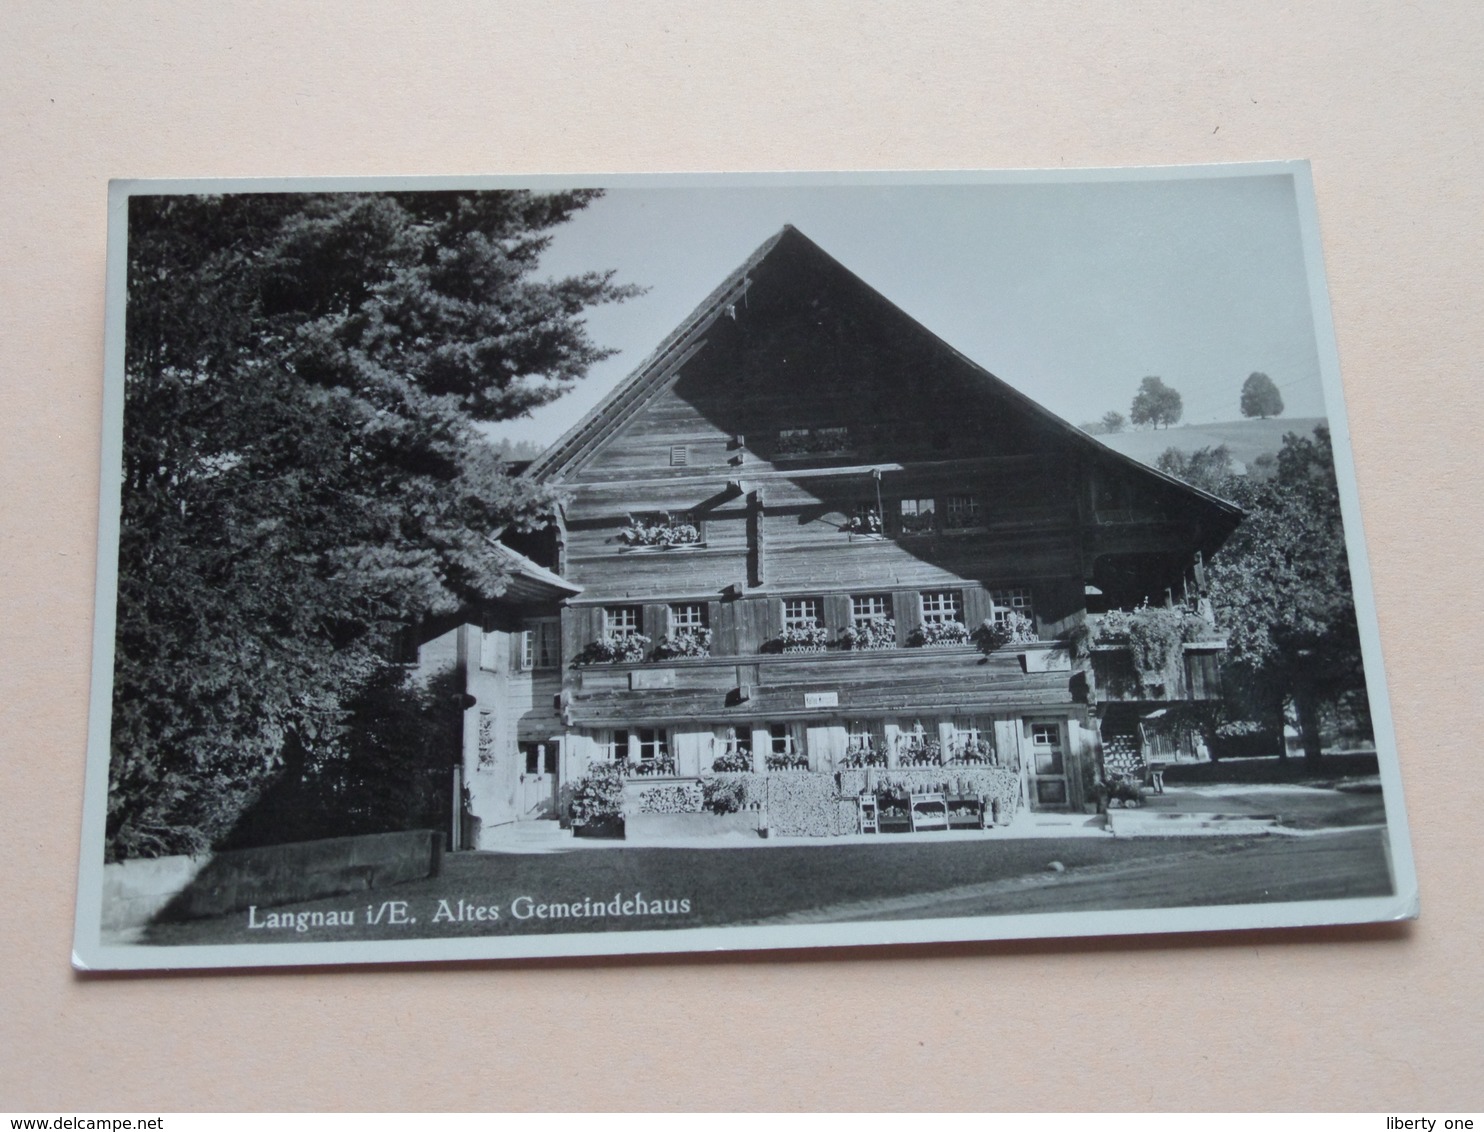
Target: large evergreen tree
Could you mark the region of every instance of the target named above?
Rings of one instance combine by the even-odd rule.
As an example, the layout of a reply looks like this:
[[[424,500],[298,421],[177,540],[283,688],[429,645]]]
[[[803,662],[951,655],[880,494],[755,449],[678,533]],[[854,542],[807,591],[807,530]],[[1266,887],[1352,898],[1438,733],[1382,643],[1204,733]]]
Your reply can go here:
[[[489,544],[502,532],[544,524],[551,500],[543,490],[510,477],[474,425],[519,416],[563,393],[604,353],[584,331],[583,310],[633,294],[604,272],[548,281],[534,274],[551,232],[596,194],[501,192],[138,197],[130,206],[123,471],[109,822],[110,856],[197,850],[220,840],[283,766],[339,742],[355,703],[385,681],[398,634],[411,622],[501,594],[506,580]]]

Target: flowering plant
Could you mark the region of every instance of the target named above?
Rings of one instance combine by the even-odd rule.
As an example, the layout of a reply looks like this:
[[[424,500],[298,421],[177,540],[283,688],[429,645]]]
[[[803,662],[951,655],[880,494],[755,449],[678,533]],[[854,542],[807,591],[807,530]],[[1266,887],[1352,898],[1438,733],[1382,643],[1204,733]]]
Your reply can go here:
[[[713,762],[712,770],[719,773],[732,772],[748,772],[752,770],[752,757],[748,747],[740,746],[733,752],[720,755]]]
[[[975,642],[986,652],[1012,644],[1032,643],[1039,640],[1033,619],[1014,610],[1006,611],[1003,621],[995,622],[992,618],[984,620],[974,634]]]
[[[884,752],[877,752],[869,746],[857,744],[852,744],[841,759],[839,766],[846,768],[883,767],[887,766],[887,758]]]
[[[574,664],[611,663],[631,663],[643,660],[650,644],[650,638],[641,634],[621,634],[605,633],[602,637],[590,644],[574,658]]]
[[[1099,788],[1099,793],[1111,802],[1115,801],[1137,805],[1143,801],[1145,792],[1139,779],[1132,774],[1109,772]]]
[[[943,764],[941,742],[935,739],[921,739],[911,736],[903,736],[901,745],[899,749],[898,764],[905,767],[918,766],[938,766]]]
[[[766,758],[765,764],[768,770],[808,770],[808,759],[806,754],[769,754]]]
[[[828,631],[824,626],[816,624],[812,626],[791,626],[784,629],[780,637],[783,651],[821,651],[828,645]]]
[[[588,773],[574,785],[570,806],[570,815],[574,824],[590,824],[618,817],[623,811],[623,772],[617,764],[597,763],[590,767]]]
[[[969,643],[969,631],[963,623],[956,620],[944,620],[925,623],[914,630],[909,643],[916,647],[945,647]]]
[[[706,809],[718,814],[726,814],[740,812],[746,801],[746,790],[741,782],[707,779],[702,782],[704,805]]]
[[[883,525],[882,520],[878,512],[873,508],[856,513],[847,519],[842,529],[850,534],[873,535],[880,535],[883,531]]]
[[[663,638],[656,647],[654,657],[659,660],[690,657],[696,658],[709,656],[712,637],[712,629],[701,627],[687,627],[679,629]]]
[[[625,544],[631,546],[675,546],[695,544],[700,541],[700,529],[687,518],[674,516],[668,512],[657,516],[629,516],[629,522],[620,533],[620,537]]]
[[[626,777],[659,777],[674,776],[676,769],[676,763],[672,755],[662,752],[653,757],[632,762],[625,758],[617,761],[614,765],[619,768],[620,774]]]
[[[948,763],[954,765],[990,765],[996,762],[994,747],[987,740],[981,739],[965,740],[962,745],[954,749]]]
[[[880,614],[859,620],[840,633],[840,643],[843,648],[861,650],[891,648],[896,646],[896,627],[894,619]]]

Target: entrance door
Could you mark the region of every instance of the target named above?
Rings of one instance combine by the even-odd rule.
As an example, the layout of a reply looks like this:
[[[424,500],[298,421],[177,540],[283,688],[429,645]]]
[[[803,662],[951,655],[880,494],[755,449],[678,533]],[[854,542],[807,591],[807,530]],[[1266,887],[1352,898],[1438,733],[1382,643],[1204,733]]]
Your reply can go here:
[[[519,748],[524,764],[519,787],[518,820],[554,819],[558,816],[557,793],[557,744],[553,742],[520,742]]]
[[[1069,801],[1065,754],[1064,728],[1061,721],[1028,722],[1031,750],[1028,770],[1030,803],[1033,809],[1066,809]]]

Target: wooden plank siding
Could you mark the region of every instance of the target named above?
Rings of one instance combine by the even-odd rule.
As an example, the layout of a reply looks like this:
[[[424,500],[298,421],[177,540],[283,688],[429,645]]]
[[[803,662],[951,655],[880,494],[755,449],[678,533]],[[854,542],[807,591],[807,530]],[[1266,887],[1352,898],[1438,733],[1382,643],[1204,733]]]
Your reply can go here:
[[[684,661],[663,667],[674,673],[674,688],[631,690],[629,675],[638,665],[595,666],[578,670],[569,710],[574,724],[592,726],[673,720],[728,722],[746,718],[813,719],[876,718],[904,713],[952,713],[1065,708],[1079,702],[1079,682],[1070,672],[1026,673],[1017,653],[996,653],[987,659],[968,649],[909,649],[851,654],[780,656],[746,666],[710,661]],[[805,691],[835,691],[839,706],[825,709],[804,707]],[[750,685],[750,699],[736,702],[728,694],[741,685]]]
[[[895,719],[966,712],[1087,718],[1088,690],[1109,695],[1101,678],[1111,658],[1030,671],[1018,647],[983,655],[974,648],[904,648],[921,621],[923,592],[955,591],[970,630],[993,614],[992,590],[1026,587],[1031,593],[1037,632],[1045,641],[1068,636],[1084,621],[1089,583],[1132,603],[1180,584],[1198,549],[1209,555],[1240,518],[1232,509],[1101,447],[937,339],[791,228],[758,250],[633,378],[537,463],[538,477],[562,489],[562,570],[584,590],[563,610],[563,707],[570,727],[733,725],[744,735],[761,720]],[[659,642],[677,602],[704,602],[711,635],[711,657],[573,668],[570,662],[602,632],[605,605],[641,606],[644,633]],[[786,596],[817,596],[832,643],[850,625],[853,595],[885,596],[896,623],[896,649],[792,655],[776,652]],[[701,528],[701,545],[669,548],[626,547],[621,533],[632,515],[686,515]],[[1190,653],[1181,695],[1212,697],[1219,691],[1218,652]],[[881,538],[849,533],[847,523],[864,508],[880,509]],[[911,530],[918,507],[901,504],[932,499],[932,530]],[[838,707],[805,709],[808,691],[836,692]]]

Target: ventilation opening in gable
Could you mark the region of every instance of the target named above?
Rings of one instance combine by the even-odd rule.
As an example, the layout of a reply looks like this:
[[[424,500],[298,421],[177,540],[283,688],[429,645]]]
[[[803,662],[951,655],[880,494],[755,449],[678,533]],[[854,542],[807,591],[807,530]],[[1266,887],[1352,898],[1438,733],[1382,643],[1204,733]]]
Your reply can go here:
[[[684,445],[670,447],[670,453],[669,464],[673,467],[681,467],[688,466],[688,447]]]

